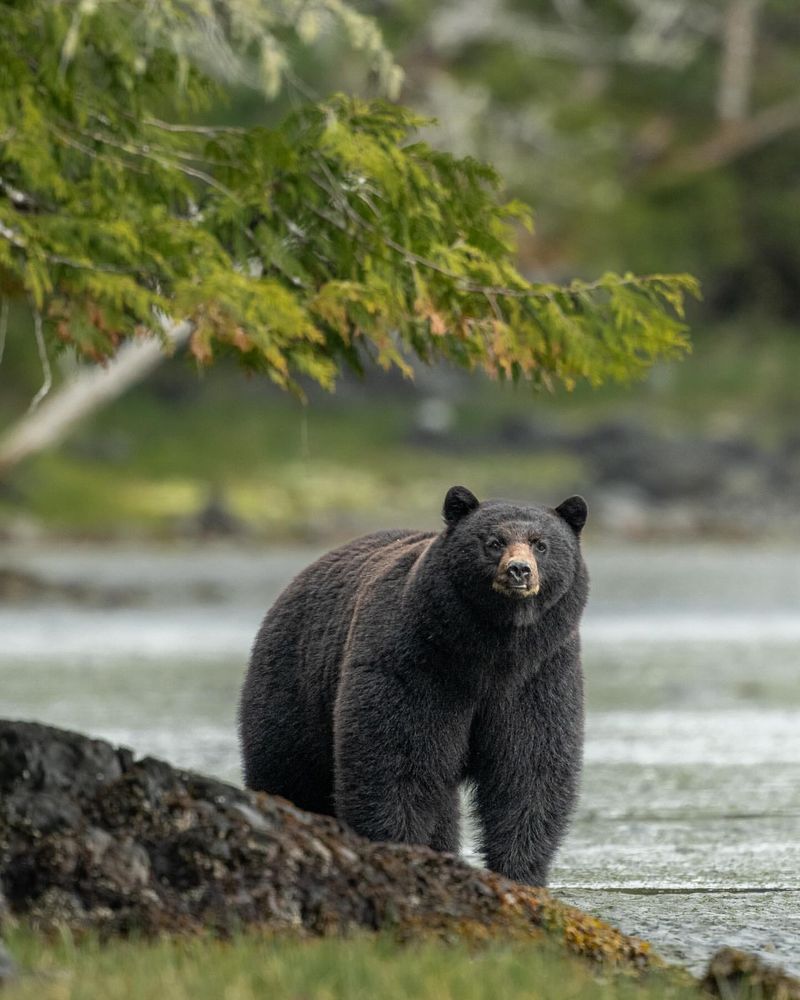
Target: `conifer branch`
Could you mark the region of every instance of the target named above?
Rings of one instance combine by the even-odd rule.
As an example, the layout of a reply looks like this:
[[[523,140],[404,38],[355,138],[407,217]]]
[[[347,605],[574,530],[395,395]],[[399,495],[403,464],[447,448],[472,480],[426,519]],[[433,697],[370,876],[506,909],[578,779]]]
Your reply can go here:
[[[178,134],[189,134],[212,137],[223,135],[241,135],[246,134],[246,129],[234,126],[210,125],[206,126],[190,124],[169,122],[153,117],[145,117],[141,120],[143,125],[153,127],[163,131]]]
[[[149,36],[119,33],[119,7],[105,0],[79,21],[76,36],[63,48],[75,0],[57,18],[50,0],[0,1],[5,33],[0,36],[0,58],[10,84],[0,108],[29,102],[14,119],[15,142],[0,146],[0,268],[6,286],[34,301],[45,352],[70,344],[80,356],[97,362],[114,356],[163,310],[192,324],[190,349],[199,364],[211,364],[221,352],[236,353],[244,365],[291,389],[301,374],[329,387],[345,364],[359,365],[358,352],[408,371],[407,353],[534,382],[623,379],[639,374],[656,358],[677,356],[686,346],[682,299],[697,289],[686,275],[612,275],[566,284],[530,283],[515,265],[515,219],[526,218],[524,207],[504,204],[494,170],[469,158],[459,159],[414,140],[422,119],[398,105],[336,97],[321,102],[306,94],[283,122],[268,130],[194,125],[190,117],[219,89],[203,53],[174,44],[174,0],[149,7],[155,20]],[[238,0],[230,17],[265,15],[261,0]],[[274,28],[259,20],[261,33],[248,36],[274,56]],[[59,64],[65,52],[63,77],[55,84],[39,68]],[[351,16],[339,0],[315,0],[338,17]],[[294,89],[291,67],[271,67]],[[111,54],[103,47],[110,31],[120,43]],[[370,35],[364,43],[378,60],[378,40]],[[185,72],[185,92],[167,90]],[[175,106],[164,112],[166,92],[173,93]],[[230,48],[239,35],[221,39]],[[292,4],[275,1],[285,14]]]
[[[322,158],[315,157],[328,180],[327,185],[311,174],[310,178],[320,187],[353,223],[379,237],[385,246],[402,256],[407,263],[417,265],[440,274],[458,283],[460,289],[467,293],[485,296],[488,302],[495,298],[536,299],[552,301],[555,294],[571,295],[581,293],[590,293],[606,289],[611,285],[622,288],[629,287],[646,287],[665,280],[665,276],[658,274],[604,277],[589,282],[576,280],[565,285],[554,284],[542,289],[530,284],[525,288],[513,288],[505,286],[484,284],[467,279],[461,274],[415,252],[392,238],[353,209]],[[321,218],[345,232],[347,228],[325,211],[315,207],[314,211]]]
[[[168,153],[125,142],[121,142],[101,133],[94,131],[81,130],[80,134],[84,137],[106,146],[117,149],[130,155],[151,161],[166,170],[177,170],[189,177],[199,180],[208,186],[218,191],[240,205],[240,199],[231,189],[221,183],[210,174],[180,161],[187,159],[198,159],[190,154],[177,151]],[[120,162],[127,165],[127,161]]]

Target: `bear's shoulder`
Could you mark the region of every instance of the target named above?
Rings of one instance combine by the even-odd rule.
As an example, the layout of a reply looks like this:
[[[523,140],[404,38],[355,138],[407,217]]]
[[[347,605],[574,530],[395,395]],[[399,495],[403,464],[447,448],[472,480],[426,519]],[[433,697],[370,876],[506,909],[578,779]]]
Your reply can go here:
[[[330,565],[357,564],[373,560],[396,559],[401,553],[414,549],[417,545],[422,544],[435,537],[433,533],[406,529],[391,529],[378,531],[357,537],[332,549],[322,556],[314,565],[332,564]]]
[[[374,585],[385,579],[402,577],[406,567],[413,563],[417,553],[436,535],[432,533],[401,529],[391,529],[363,535],[333,548],[306,567],[296,576],[282,596],[291,600],[296,594],[355,593],[363,587]]]

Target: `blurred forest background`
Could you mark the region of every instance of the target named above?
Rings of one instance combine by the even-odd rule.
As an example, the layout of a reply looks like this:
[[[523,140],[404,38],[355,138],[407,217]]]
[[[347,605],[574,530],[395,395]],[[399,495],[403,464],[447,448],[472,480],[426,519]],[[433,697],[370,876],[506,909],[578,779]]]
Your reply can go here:
[[[0,534],[21,541],[52,534],[97,538],[144,537],[171,539],[213,534],[270,542],[333,540],[377,525],[433,523],[446,486],[461,480],[479,494],[554,502],[576,489],[590,498],[593,529],[630,538],[712,535],[730,538],[783,535],[797,526],[800,454],[800,18],[794,0],[380,0],[356,5],[377,19],[407,77],[401,100],[434,119],[426,137],[460,155],[473,154],[498,166],[510,192],[535,206],[535,232],[521,234],[521,271],[532,280],[561,280],[613,270],[637,272],[690,271],[701,279],[705,298],[690,311],[694,352],[684,361],[658,364],[642,382],[627,386],[556,388],[513,387],[445,368],[417,365],[414,381],[376,369],[341,380],[333,394],[310,387],[308,405],[223,361],[201,374],[188,351],[166,361],[142,383],[84,423],[62,445],[25,462],[0,484]],[[333,34],[310,53],[298,52],[295,68],[303,91],[321,97],[341,90],[369,95],[371,84],[364,67]],[[33,332],[29,337],[8,337],[0,369],[0,428],[25,412],[42,381]],[[233,124],[263,123],[264,102],[244,89],[213,116]],[[292,107],[291,90],[267,110],[272,123]]]

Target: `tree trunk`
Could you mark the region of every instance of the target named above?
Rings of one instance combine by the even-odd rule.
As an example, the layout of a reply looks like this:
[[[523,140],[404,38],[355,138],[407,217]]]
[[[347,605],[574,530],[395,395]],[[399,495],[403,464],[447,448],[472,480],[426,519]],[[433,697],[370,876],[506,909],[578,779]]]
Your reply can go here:
[[[756,40],[757,18],[761,0],[729,0],[728,8],[723,20],[721,42],[722,46],[720,74],[717,96],[717,113],[721,122],[738,122],[746,119],[749,113]]]
[[[23,459],[61,441],[76,423],[107,403],[115,399],[155,368],[168,355],[163,341],[153,337],[148,339],[127,342],[108,365],[84,369],[64,384],[35,410],[22,417],[0,440],[0,477],[5,474]],[[193,330],[189,321],[182,321],[165,328],[166,342],[173,350],[185,343]]]

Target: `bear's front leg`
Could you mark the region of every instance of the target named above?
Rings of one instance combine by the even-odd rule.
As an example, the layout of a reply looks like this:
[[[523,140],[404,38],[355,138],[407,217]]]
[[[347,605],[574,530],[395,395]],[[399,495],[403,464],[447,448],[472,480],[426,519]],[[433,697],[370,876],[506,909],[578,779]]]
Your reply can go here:
[[[576,799],[582,759],[583,733],[583,695],[577,637],[560,649],[519,687],[513,686],[504,696],[481,708],[471,738],[469,774],[477,784],[477,803],[483,838],[482,846],[487,867],[514,880],[537,886],[546,886],[551,861],[562,838]]]
[[[432,680],[417,670],[407,676],[387,668],[351,665],[345,670],[337,697],[334,716],[335,765],[335,804],[337,817],[370,840],[422,844],[438,850],[457,852],[459,823],[458,784],[462,777],[467,756],[468,710],[448,703]]]

